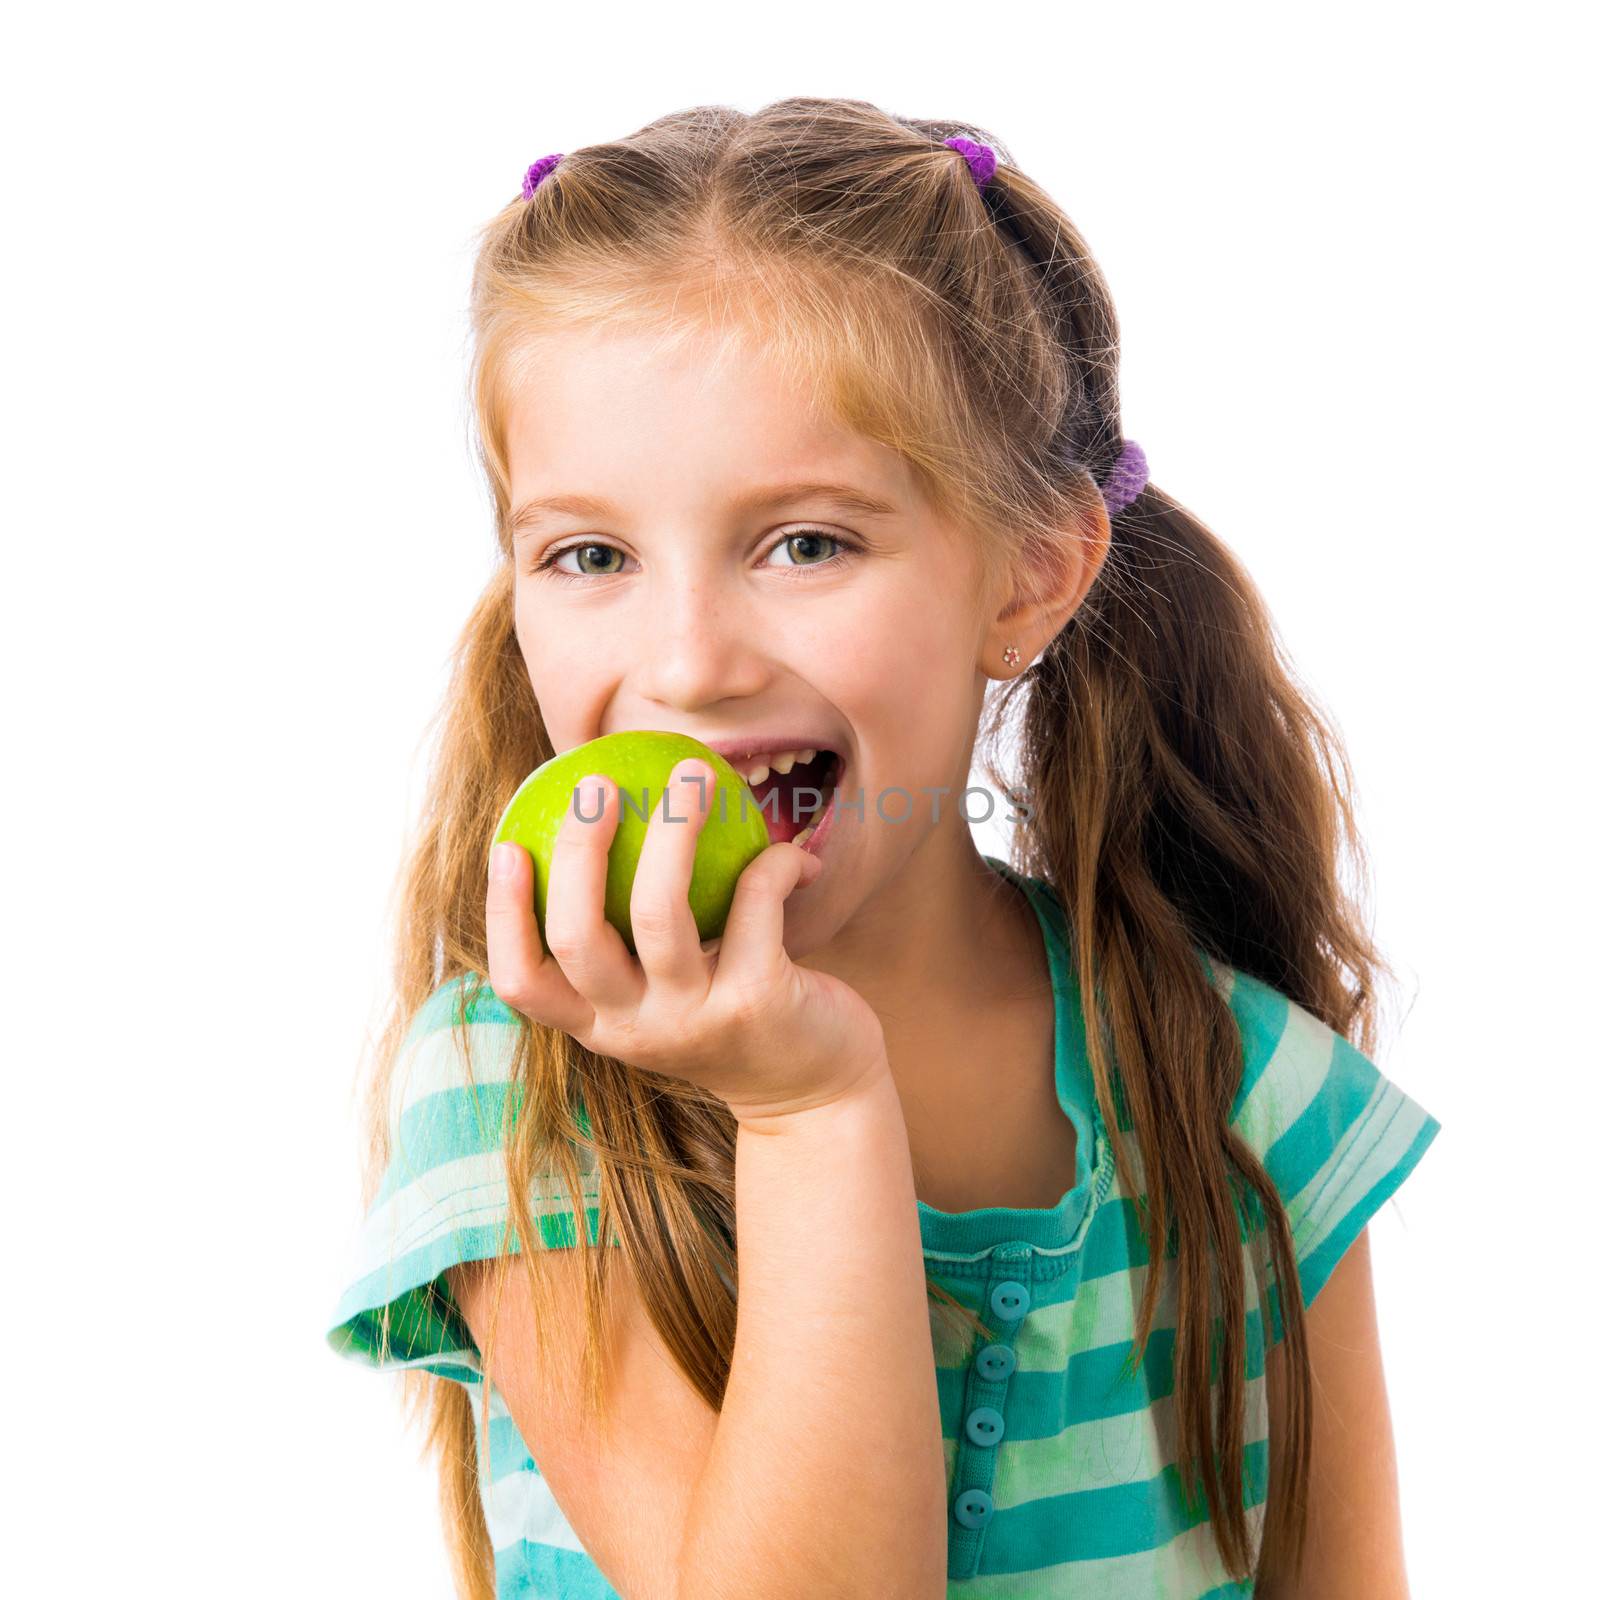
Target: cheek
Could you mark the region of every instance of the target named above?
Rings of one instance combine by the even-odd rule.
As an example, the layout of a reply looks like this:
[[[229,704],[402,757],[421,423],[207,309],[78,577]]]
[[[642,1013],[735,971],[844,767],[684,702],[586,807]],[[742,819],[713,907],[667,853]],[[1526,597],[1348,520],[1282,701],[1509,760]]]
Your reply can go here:
[[[536,606],[532,597],[520,585],[514,606],[515,631],[519,649],[531,675],[537,671],[548,672],[549,666],[572,648],[562,614],[558,608]]]
[[[560,631],[546,616],[535,618],[528,604],[519,601],[515,613],[515,637],[528,681],[548,723],[560,714],[556,709],[563,700],[575,697],[583,668]]]
[[[970,618],[964,613],[956,613],[941,597],[927,596],[919,603],[902,605],[883,612],[875,622],[870,638],[870,650],[881,672],[892,672],[904,680],[908,689],[933,686],[953,677],[959,679],[971,671]]]
[[[525,610],[519,606],[515,615],[515,635],[518,649],[531,682],[537,691],[540,674],[539,665],[539,633],[527,621]]]
[[[892,703],[924,695],[941,686],[967,686],[976,660],[971,611],[953,609],[948,594],[900,591],[883,586],[857,603],[826,612],[819,606],[816,620],[786,643],[789,665],[802,676],[837,696],[841,703]]]
[[[947,603],[921,586],[889,581],[867,583],[839,599],[839,604],[818,604],[814,622],[806,629],[805,648],[812,663],[848,662],[856,672],[876,674],[903,671],[908,663],[925,657],[931,649],[943,648],[948,636]]]

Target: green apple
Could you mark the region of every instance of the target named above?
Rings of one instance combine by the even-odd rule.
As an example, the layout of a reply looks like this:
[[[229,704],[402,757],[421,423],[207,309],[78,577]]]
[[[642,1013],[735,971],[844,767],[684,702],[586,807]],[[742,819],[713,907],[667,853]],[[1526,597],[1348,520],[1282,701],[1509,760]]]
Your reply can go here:
[[[715,785],[705,785],[711,807],[698,835],[687,899],[703,942],[722,935],[739,874],[771,843],[767,822],[750,787],[726,759],[693,737],[664,731],[630,730],[603,736],[547,760],[524,780],[503,812],[492,843],[510,840],[527,849],[533,859],[535,904],[540,928],[544,928],[549,875],[557,834],[565,818],[570,826],[584,826],[573,813],[577,784],[588,773],[605,774],[616,787],[606,802],[620,809],[609,852],[604,915],[635,954],[631,925],[631,893],[650,818],[659,806],[673,768],[688,757],[705,761],[715,774]],[[692,827],[690,807],[700,805],[699,787],[691,787],[685,799],[674,799],[665,826]]]

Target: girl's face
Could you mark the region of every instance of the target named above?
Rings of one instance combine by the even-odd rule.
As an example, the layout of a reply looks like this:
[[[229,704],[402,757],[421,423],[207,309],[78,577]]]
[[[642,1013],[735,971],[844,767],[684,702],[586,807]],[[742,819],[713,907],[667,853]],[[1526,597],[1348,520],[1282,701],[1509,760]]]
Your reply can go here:
[[[556,752],[622,729],[684,732],[720,748],[728,741],[833,749],[846,763],[838,799],[862,806],[838,811],[821,843],[822,875],[788,900],[789,933],[804,927],[796,948],[816,944],[931,838],[949,830],[970,849],[970,831],[959,810],[986,679],[978,660],[994,621],[984,617],[971,545],[931,515],[901,460],[886,448],[814,420],[792,388],[756,356],[711,358],[693,346],[663,354],[648,336],[583,333],[541,338],[535,371],[512,400],[508,421],[517,641]],[[803,485],[836,485],[882,507],[869,511]],[[569,497],[593,503],[531,512],[531,502]],[[942,848],[924,859],[956,859]]]

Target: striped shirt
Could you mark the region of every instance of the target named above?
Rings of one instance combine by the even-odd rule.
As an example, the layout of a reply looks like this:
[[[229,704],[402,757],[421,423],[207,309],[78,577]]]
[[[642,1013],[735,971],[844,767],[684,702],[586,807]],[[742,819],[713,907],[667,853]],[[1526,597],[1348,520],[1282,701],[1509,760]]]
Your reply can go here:
[[[1102,1599],[1220,1600],[1254,1591],[1226,1577],[1203,1502],[1186,1507],[1171,1454],[1176,1272],[1167,1271],[1144,1361],[1125,1373],[1149,1259],[1130,1196],[1141,1193],[1136,1147],[1132,1173],[1119,1171],[1095,1097],[1062,909],[1051,886],[986,855],[986,862],[1024,889],[1044,932],[1055,999],[1055,1070],[1058,1101],[1077,1132],[1076,1185],[1051,1209],[988,1208],[951,1214],[917,1202],[926,1270],[995,1332],[974,1342],[947,1308],[929,1300],[947,1480],[948,1594],[967,1600]],[[470,1011],[472,1086],[465,1084],[449,1027],[461,1010],[458,978],[438,989],[414,1019],[397,1068],[391,1103],[396,1152],[355,1242],[350,1273],[326,1338],[335,1351],[372,1368],[417,1367],[478,1389],[481,1373],[473,1340],[439,1277],[451,1265],[499,1253],[508,1212],[500,1142],[517,1018],[485,988]],[[1241,1028],[1244,1073],[1230,1121],[1264,1164],[1286,1205],[1305,1303],[1311,1304],[1356,1236],[1419,1160],[1441,1126],[1350,1043],[1271,986],[1218,962],[1207,966]],[[617,1594],[582,1547],[491,1382],[488,1429],[478,1439],[484,1510],[495,1554],[497,1594],[593,1600]],[[1244,1500],[1252,1539],[1264,1518],[1268,1459],[1263,1314],[1275,1343],[1283,1331],[1265,1236],[1248,1246]],[[547,1243],[573,1245],[574,1221],[564,1193],[534,1184],[530,1203]],[[598,1185],[592,1156],[580,1151],[588,1238],[598,1240]],[[388,1315],[389,1350],[379,1346],[383,1316]]]

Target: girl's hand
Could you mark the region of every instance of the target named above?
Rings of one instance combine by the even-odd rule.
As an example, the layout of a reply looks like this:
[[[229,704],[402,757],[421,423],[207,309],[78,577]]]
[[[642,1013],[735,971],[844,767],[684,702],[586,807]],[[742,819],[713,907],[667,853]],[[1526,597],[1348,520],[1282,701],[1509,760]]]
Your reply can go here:
[[[550,871],[543,942],[533,910],[532,860],[522,847],[508,843],[511,872],[488,883],[486,915],[490,983],[498,997],[529,1018],[564,1030],[588,1049],[647,1071],[684,1079],[720,1097],[743,1124],[835,1102],[889,1071],[881,1022],[862,996],[838,978],[793,965],[782,943],[784,901],[797,885],[813,881],[822,863],[792,843],[772,844],[741,872],[722,938],[702,944],[687,898],[696,846],[715,788],[715,776],[703,760],[679,762],[647,828],[629,904],[637,959],[603,915],[608,855],[620,812],[620,800],[609,778],[584,791],[583,812],[594,813],[596,792],[604,798],[598,819],[591,822],[569,809],[558,832]]]

